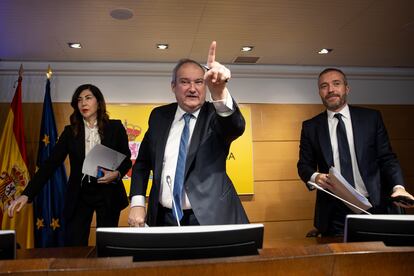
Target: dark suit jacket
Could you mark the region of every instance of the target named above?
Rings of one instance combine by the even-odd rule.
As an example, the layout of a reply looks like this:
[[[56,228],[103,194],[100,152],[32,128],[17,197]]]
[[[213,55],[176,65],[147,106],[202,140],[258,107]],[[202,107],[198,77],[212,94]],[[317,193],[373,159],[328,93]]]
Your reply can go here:
[[[392,193],[392,189],[396,184],[403,185],[403,175],[398,161],[391,148],[387,133],[380,112],[375,110],[359,107],[349,106],[354,138],[354,143],[357,161],[360,173],[369,194],[369,199],[375,209],[383,210],[385,205],[389,205],[386,197]],[[330,167],[334,165],[328,126],[327,112],[326,111],[311,119],[303,122],[301,136],[299,159],[297,166],[299,175],[306,184],[314,172],[328,173]],[[323,233],[327,228],[331,215],[332,208],[330,208],[336,199],[320,191],[317,191],[314,225]]]
[[[248,223],[248,219],[233,185],[226,172],[226,160],[231,142],[243,134],[245,127],[245,121],[237,106],[235,112],[227,117],[219,117],[212,103],[206,102],[201,108],[191,140],[186,162],[184,187],[189,199],[194,213],[198,221],[202,225]],[[156,225],[164,153],[168,136],[177,108],[177,102],[156,108],[152,111],[149,120],[149,127],[140,146],[140,150],[132,170],[131,196],[138,195],[145,196],[150,172],[153,171],[153,180],[148,203],[147,221],[148,225]]]
[[[68,154],[70,161],[70,174],[66,188],[65,197],[64,215],[66,219],[70,219],[73,214],[77,200],[81,191],[82,171],[83,162],[85,158],[85,132],[83,127],[76,138],[70,125],[66,125],[64,130],[54,148],[48,160],[44,162],[29,183],[23,193],[28,196],[30,201],[35,197],[49,178],[54,172],[58,166],[61,166]],[[126,157],[118,169],[122,177],[127,173],[131,166],[130,153],[126,132],[120,120],[110,120],[104,129],[104,136],[100,143],[126,155]],[[128,200],[122,180],[119,180],[115,183],[102,185],[102,189],[98,189],[103,193],[105,200],[105,205],[109,208],[121,210],[128,206]],[[92,184],[96,183],[96,179],[91,177],[90,181]],[[84,182],[88,181],[86,175]]]

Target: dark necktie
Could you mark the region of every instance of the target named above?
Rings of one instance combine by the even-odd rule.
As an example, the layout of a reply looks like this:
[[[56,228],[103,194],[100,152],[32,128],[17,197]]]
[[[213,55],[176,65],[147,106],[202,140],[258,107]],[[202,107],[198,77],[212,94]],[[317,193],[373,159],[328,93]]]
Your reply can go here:
[[[348,143],[345,125],[342,119],[342,114],[337,113],[333,116],[338,119],[337,129],[336,129],[338,145],[339,156],[341,172],[342,176],[354,187],[355,187],[354,181],[352,164],[349,145]]]
[[[186,160],[188,140],[189,140],[189,124],[192,114],[186,113],[183,116],[185,123],[181,136],[178,156],[174,181],[173,195],[174,199],[174,204],[173,213],[179,221],[183,217],[182,205],[182,200],[184,177]]]

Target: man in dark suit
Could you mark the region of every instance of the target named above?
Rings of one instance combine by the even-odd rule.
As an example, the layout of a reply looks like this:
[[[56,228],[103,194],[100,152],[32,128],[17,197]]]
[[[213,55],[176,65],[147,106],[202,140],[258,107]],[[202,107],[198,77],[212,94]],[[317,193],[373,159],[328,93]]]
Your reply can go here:
[[[310,190],[314,188],[306,183],[310,180],[325,189],[332,190],[333,185],[329,180],[329,169],[332,165],[337,168],[351,184],[358,191],[368,198],[373,207],[370,211],[374,213],[393,213],[397,207],[411,207],[411,205],[402,203],[390,204],[390,197],[403,196],[409,199],[414,199],[405,189],[402,172],[396,156],[392,151],[388,136],[380,112],[370,109],[347,105],[347,96],[350,90],[345,74],[341,70],[334,68],[328,68],[320,73],[318,83],[320,97],[327,110],[311,119],[303,122],[301,136],[299,158],[297,166],[299,175]],[[321,234],[325,236],[338,236],[343,235],[345,216],[353,212],[345,204],[331,196],[318,190],[316,201],[314,224]],[[341,123],[345,128],[344,132],[345,142],[340,141],[341,134],[337,132]],[[347,159],[342,147],[346,143]],[[349,176],[345,177],[345,170],[349,168]]]
[[[230,71],[215,60],[216,43],[214,41],[210,47],[207,64],[207,72],[199,63],[188,59],[182,60],[174,67],[171,88],[178,102],[156,108],[152,111],[149,120],[149,127],[140,146],[138,156],[133,167],[131,187],[131,206],[128,222],[131,226],[144,226],[146,221],[149,226],[195,225],[206,225],[248,223],[248,219],[233,185],[226,172],[226,159],[232,141],[241,136],[245,128],[245,121],[236,103],[229,93],[226,84],[230,76]],[[145,196],[151,170],[152,172],[152,185],[148,203],[148,211],[145,210]],[[210,91],[212,102],[205,102],[207,85]]]

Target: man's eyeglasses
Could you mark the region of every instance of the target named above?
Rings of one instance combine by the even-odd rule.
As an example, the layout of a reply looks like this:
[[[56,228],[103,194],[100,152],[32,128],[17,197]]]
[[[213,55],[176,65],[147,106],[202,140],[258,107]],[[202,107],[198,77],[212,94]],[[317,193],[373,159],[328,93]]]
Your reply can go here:
[[[183,78],[178,80],[179,85],[183,86],[184,87],[190,87],[193,82],[194,84],[194,86],[197,87],[201,87],[205,85],[204,79],[197,79],[193,81],[189,79]]]

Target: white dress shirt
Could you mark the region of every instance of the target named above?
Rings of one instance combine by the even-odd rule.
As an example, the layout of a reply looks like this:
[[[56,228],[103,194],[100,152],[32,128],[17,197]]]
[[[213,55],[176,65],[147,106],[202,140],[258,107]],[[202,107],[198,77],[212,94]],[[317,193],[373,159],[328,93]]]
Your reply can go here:
[[[97,120],[91,128],[88,123],[84,120],[85,132],[85,156],[87,155],[92,148],[96,145],[101,143],[100,136],[98,131]]]
[[[339,112],[333,112],[327,109],[328,121],[328,125],[333,156],[334,166],[339,172],[341,167],[340,163],[336,128],[338,124],[338,119],[333,116],[337,113],[340,113],[346,129],[347,138],[350,150],[353,174],[355,185],[355,189],[363,195],[368,197],[368,193],[365,185],[362,179],[359,169],[356,157],[353,132],[352,126],[352,122],[348,105],[344,105],[346,106]],[[312,175],[311,180],[314,183],[317,175],[318,175],[318,171]]]

